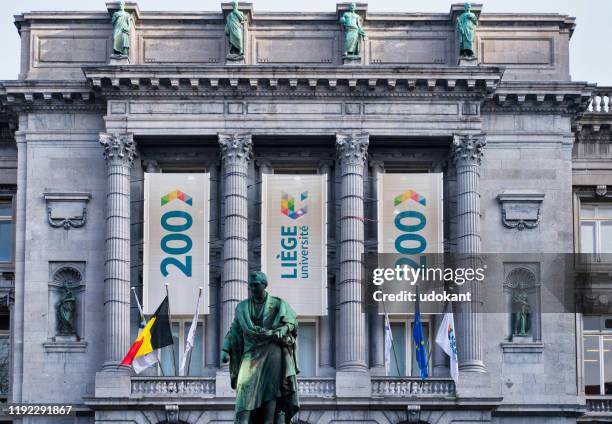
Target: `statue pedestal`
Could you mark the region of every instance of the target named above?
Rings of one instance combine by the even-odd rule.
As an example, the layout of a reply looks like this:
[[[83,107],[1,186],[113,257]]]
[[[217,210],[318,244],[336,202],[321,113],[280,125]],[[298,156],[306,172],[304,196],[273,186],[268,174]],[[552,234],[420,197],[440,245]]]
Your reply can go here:
[[[54,341],[57,342],[65,343],[66,342],[77,342],[77,336],[75,335],[56,335]]]
[[[458,66],[465,67],[472,67],[478,66],[478,62],[476,57],[475,56],[473,57],[460,57],[458,61]]]
[[[245,57],[244,55],[232,54],[231,53],[226,56],[226,65],[242,65],[246,64]]]
[[[117,55],[115,54],[110,56],[109,64],[112,65],[129,65],[130,63],[129,57],[126,55]]]
[[[343,64],[346,65],[361,65],[361,56],[343,56]]]
[[[532,343],[533,341],[533,337],[529,335],[525,335],[513,334],[512,335],[511,339],[513,343]]]

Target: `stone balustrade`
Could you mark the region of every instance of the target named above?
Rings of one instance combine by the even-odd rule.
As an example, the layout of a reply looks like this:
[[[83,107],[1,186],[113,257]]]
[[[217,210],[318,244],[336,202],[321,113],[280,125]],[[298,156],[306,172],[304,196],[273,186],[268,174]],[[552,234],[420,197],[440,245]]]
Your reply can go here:
[[[210,397],[215,395],[215,378],[205,377],[132,377],[131,382],[131,396],[137,397]]]
[[[131,395],[135,397],[211,397],[215,395],[215,379],[208,377],[131,377]],[[336,388],[335,382],[335,378],[298,378],[298,388],[300,397],[309,398],[334,397]]]
[[[335,378],[314,378],[298,378],[298,386],[299,396],[308,398],[313,397],[334,397],[336,389]]]
[[[372,380],[372,396],[376,397],[385,396],[396,396],[400,397],[417,395],[438,397],[455,396],[455,385],[452,379],[439,379],[433,378],[423,381],[417,377],[374,377]]]
[[[593,413],[597,414],[601,413],[612,414],[612,398],[587,398],[586,403],[588,413]]]
[[[595,91],[592,97],[588,107],[588,112],[595,113],[608,113],[612,112],[612,106],[611,102],[612,92],[612,87],[598,87]]]

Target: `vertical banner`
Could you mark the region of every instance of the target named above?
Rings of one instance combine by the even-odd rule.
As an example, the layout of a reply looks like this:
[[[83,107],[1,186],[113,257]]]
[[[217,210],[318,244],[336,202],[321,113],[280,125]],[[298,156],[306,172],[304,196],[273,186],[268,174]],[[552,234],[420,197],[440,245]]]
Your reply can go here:
[[[299,316],[318,316],[327,315],[327,175],[290,175],[264,174],[262,192],[262,260],[262,270],[267,274],[269,282],[268,290],[271,294],[282,298],[290,303]]]
[[[200,286],[204,288],[201,304],[201,313],[208,314],[209,296],[209,224],[210,184],[209,174],[173,173],[145,173],[144,186],[144,248],[143,293],[144,313],[152,314],[165,296],[165,284],[169,283],[170,303],[170,310],[173,315],[193,315],[195,307],[195,301]]]
[[[383,173],[378,176],[378,252],[399,254],[406,257],[420,265],[422,254],[437,253],[443,253],[443,180],[442,173],[391,174]]]

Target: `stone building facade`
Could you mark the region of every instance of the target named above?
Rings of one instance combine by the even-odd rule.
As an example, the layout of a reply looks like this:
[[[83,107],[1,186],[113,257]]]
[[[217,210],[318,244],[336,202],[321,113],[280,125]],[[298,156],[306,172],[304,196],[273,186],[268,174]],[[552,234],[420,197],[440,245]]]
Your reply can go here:
[[[219,344],[231,321],[236,300],[246,297],[247,271],[258,269],[261,261],[260,204],[263,173],[326,173],[329,179],[327,315],[300,318],[313,332],[312,371],[298,379],[302,406],[297,423],[493,423],[498,424],[612,422],[612,357],[604,354],[612,324],[604,301],[599,315],[542,314],[526,340],[514,341],[506,330],[508,316],[464,312],[459,321],[460,382],[457,387],[449,375],[447,358],[433,346],[430,380],[423,382],[406,367],[404,375],[386,375],[383,321],[362,312],[360,290],[345,281],[359,281],[361,253],[376,250],[376,178],[383,172],[442,172],[444,176],[444,237],[447,250],[462,253],[496,252],[518,254],[489,284],[502,284],[516,276],[542,281],[554,277],[554,265],[544,253],[611,253],[606,242],[612,168],[609,92],[589,83],[572,81],[569,68],[569,46],[575,19],[559,14],[492,14],[477,6],[476,63],[460,62],[454,24],[463,5],[452,5],[448,14],[370,13],[364,3],[356,5],[367,34],[360,58],[342,58],[342,28],[337,21],[349,4],[338,4],[336,12],[308,13],[260,12],[248,2],[238,5],[246,17],[244,59],[229,60],[223,20],[231,4],[213,12],[148,12],[129,2],[126,9],[134,19],[129,58],[112,59],[111,2],[99,12],[29,12],[14,18],[22,40],[20,77],[0,83],[0,226],[4,223],[0,265],[0,321],[5,324],[6,396],[8,403],[73,404],[76,413],[68,417],[3,417],[9,423],[231,423],[233,400],[227,369],[219,366]],[[143,176],[150,172],[209,172],[211,177],[210,258],[210,313],[202,319],[197,371],[191,376],[132,375],[116,370],[136,334],[139,315],[129,287],[142,288],[143,226]],[[73,283],[77,307],[76,339],[56,334],[55,308],[64,281]],[[527,205],[536,215],[517,218],[504,209],[513,202]],[[599,284],[605,289],[610,283],[603,258]],[[435,334],[438,317],[426,318],[430,334]],[[177,317],[177,338],[184,337],[183,321]],[[398,320],[396,328],[406,330],[411,322]]]

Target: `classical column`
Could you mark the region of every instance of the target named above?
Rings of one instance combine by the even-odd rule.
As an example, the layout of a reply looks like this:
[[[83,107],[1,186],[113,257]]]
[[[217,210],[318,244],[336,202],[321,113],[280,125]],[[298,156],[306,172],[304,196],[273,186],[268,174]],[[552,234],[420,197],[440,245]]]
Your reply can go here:
[[[211,272],[209,283],[209,314],[206,318],[205,323],[205,370],[206,374],[214,375],[219,365],[219,338],[217,332],[219,315],[218,294],[218,272]],[[218,188],[219,176],[219,166],[217,160],[213,160],[207,164],[208,171],[210,176],[210,223],[209,227],[210,231],[211,249],[211,262],[218,262],[219,256],[219,244],[217,241],[219,238]]]
[[[373,308],[370,315],[370,364],[372,375],[385,375],[384,348],[384,317]],[[382,162],[377,161],[371,162],[372,176],[372,197],[375,202],[373,208],[375,212],[376,220],[383,218],[378,216],[378,180],[384,172],[384,167]],[[371,242],[376,245],[377,237],[379,237],[377,229],[377,221],[372,222],[374,238]]]
[[[338,259],[339,277],[337,281],[339,317],[339,333],[341,338],[337,360],[337,371],[345,374],[338,379],[337,396],[350,396],[351,392],[358,396],[364,396],[370,389],[367,356],[366,321],[362,303],[362,254],[364,250],[364,218],[363,177],[369,139],[368,134],[338,134],[336,140],[337,160],[340,170],[340,212],[338,217],[340,224],[340,235],[338,243]],[[362,374],[350,376],[346,374]]]
[[[319,372],[321,376],[333,376],[334,368],[332,361],[333,357],[332,318],[335,310],[334,305],[330,304],[329,287],[330,279],[328,275],[327,284],[327,314],[320,317],[319,326]],[[327,190],[328,200],[331,194],[333,187],[333,183],[331,179],[331,173],[332,161],[325,160],[320,162],[319,170],[321,174],[326,176],[327,180]],[[329,239],[329,226],[330,228],[329,211],[333,207],[329,199],[327,205],[328,227],[327,236]]]
[[[248,290],[248,217],[247,184],[248,168],[252,155],[252,143],[250,135],[227,134],[218,134],[223,166],[224,187],[222,197],[225,204],[224,210],[223,259],[223,266],[221,282],[221,316],[220,335],[221,339],[225,336],[233,320],[236,306],[240,301],[247,298]]]
[[[106,241],[105,282],[106,356],[103,371],[115,371],[130,347],[130,205],[130,172],[136,153],[136,146],[132,134],[111,134],[101,133],[100,142],[104,148],[107,167]]]
[[[457,266],[474,268],[480,266],[479,257],[481,250],[480,222],[481,218],[479,185],[480,179],[479,167],[483,159],[486,142],[484,135],[455,135],[452,147],[452,155],[456,169],[456,209],[457,213],[456,238],[456,246]],[[460,288],[460,292],[472,292],[472,302],[465,302],[456,305],[457,317],[458,351],[459,367],[461,371],[472,372],[485,372],[485,366],[483,360],[481,337],[482,327],[482,317],[480,313],[480,290],[477,281],[467,282]]]

